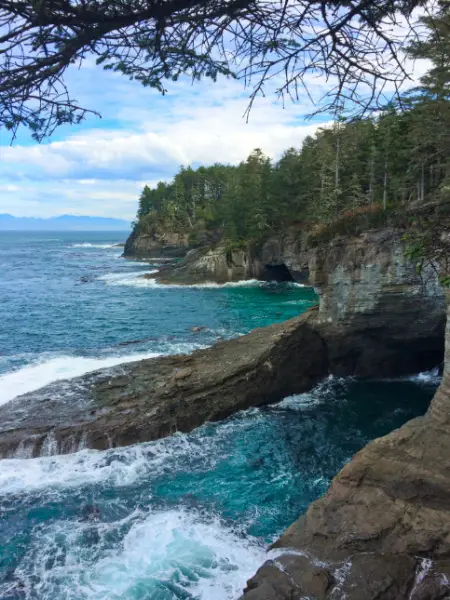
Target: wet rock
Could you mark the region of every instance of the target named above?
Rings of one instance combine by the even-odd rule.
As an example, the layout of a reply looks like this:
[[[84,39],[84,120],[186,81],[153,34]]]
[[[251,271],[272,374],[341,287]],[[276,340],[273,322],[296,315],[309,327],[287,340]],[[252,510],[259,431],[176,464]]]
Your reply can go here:
[[[373,555],[369,554],[327,563],[319,561],[309,555],[289,554],[289,550],[287,555],[283,555],[278,558],[269,560],[248,583],[243,596],[246,600],[289,600],[294,597],[300,600],[304,598],[322,600],[326,598],[352,600],[399,600],[407,597],[415,578],[416,559],[406,556],[401,557],[379,554]]]

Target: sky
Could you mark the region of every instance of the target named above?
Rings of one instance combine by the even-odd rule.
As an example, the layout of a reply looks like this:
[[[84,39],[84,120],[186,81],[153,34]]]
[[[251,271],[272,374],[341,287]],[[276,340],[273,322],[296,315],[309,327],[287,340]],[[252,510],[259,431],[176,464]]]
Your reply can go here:
[[[290,146],[300,147],[304,138],[331,121],[325,116],[306,119],[313,109],[307,94],[296,103],[287,102],[284,107],[272,89],[265,98],[257,98],[247,122],[244,114],[249,102],[249,91],[240,82],[223,78],[215,83],[206,80],[192,84],[182,80],[171,84],[165,96],[117,74],[105,71],[88,60],[80,69],[70,72],[68,82],[72,94],[82,105],[100,111],[102,118],[91,116],[80,125],[59,128],[50,139],[41,144],[32,141],[26,132],[21,132],[12,147],[6,133],[0,133],[0,213],[10,213],[16,216],[50,217],[62,214],[73,214],[133,219],[136,213],[139,194],[145,184],[151,185],[162,179],[169,180],[181,166],[207,164],[218,162],[235,164],[244,159],[257,146],[275,160]],[[319,96],[326,89],[323,79],[311,77],[309,90]],[[416,79],[424,70],[423,63],[409,66]]]

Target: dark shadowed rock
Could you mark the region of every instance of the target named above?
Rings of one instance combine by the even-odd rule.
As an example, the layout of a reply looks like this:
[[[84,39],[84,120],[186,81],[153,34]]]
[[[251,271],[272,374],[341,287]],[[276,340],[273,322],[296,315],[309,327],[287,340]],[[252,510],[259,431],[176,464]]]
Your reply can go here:
[[[431,267],[419,275],[415,265],[406,257],[400,233],[388,228],[368,232],[357,236],[337,238],[325,246],[318,246],[310,256],[309,267],[310,279],[319,294],[320,305],[318,317],[318,328],[327,335],[329,358],[333,372],[338,375],[370,376],[373,371],[372,363],[376,363],[380,374],[384,376],[395,376],[407,372],[419,372],[427,362],[429,369],[441,362],[444,352],[445,298],[436,273]]]

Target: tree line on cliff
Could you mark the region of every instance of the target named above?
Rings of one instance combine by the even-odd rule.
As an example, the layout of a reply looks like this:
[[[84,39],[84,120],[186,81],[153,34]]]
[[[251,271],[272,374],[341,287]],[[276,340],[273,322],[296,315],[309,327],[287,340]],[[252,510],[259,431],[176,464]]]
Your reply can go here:
[[[293,222],[330,223],[340,217],[357,212],[382,212],[394,209],[399,211],[434,200],[450,199],[450,8],[443,3],[437,15],[424,17],[423,22],[428,31],[428,36],[411,44],[406,53],[413,59],[428,59],[431,66],[418,85],[403,95],[398,102],[390,104],[377,116],[347,120],[341,116],[331,125],[318,129],[315,135],[306,137],[300,149],[288,148],[275,163],[258,148],[238,165],[215,164],[196,168],[182,167],[170,183],[161,181],[152,189],[145,185],[139,200],[138,223],[141,230],[148,233],[162,229],[188,233],[194,244],[200,232],[219,228],[228,240],[236,242],[258,239]]]

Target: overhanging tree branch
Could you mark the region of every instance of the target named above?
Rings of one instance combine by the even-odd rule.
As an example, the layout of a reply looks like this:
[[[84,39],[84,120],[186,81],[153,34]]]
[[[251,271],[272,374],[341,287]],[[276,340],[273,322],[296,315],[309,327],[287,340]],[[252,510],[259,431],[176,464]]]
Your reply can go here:
[[[392,31],[399,18],[407,18],[422,0],[348,0],[344,2],[320,0],[113,0],[0,0],[0,124],[15,134],[20,126],[30,127],[39,141],[63,123],[77,123],[93,110],[79,106],[71,96],[65,82],[67,69],[93,56],[103,68],[118,72],[165,93],[166,82],[186,75],[195,80],[206,77],[215,80],[221,75],[243,79],[250,88],[250,108],[256,96],[264,93],[264,86],[270,80],[276,83],[281,97],[298,98],[300,89],[309,89],[308,79],[312,75],[323,76],[329,84],[322,107],[332,112],[348,100],[359,112],[380,107],[383,101],[383,86],[390,84],[395,90],[406,77],[399,52],[407,32],[413,30],[411,23],[397,35]]]

